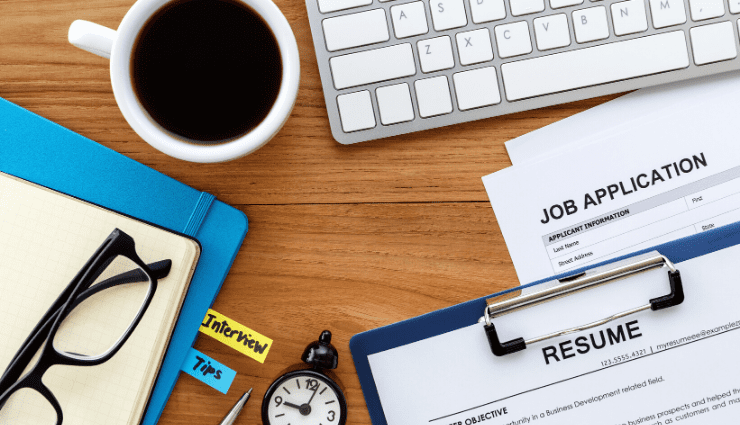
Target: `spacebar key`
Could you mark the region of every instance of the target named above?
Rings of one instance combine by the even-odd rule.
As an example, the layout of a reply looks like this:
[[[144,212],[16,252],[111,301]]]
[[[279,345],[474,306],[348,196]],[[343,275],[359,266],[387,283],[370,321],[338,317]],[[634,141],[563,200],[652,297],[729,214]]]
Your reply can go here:
[[[503,64],[501,68],[507,100],[512,101],[612,82],[689,67],[689,59],[684,31],[676,31],[573,51]]]
[[[346,88],[414,75],[416,70],[412,49],[410,43],[407,43],[330,58],[330,65],[335,87],[339,90]]]

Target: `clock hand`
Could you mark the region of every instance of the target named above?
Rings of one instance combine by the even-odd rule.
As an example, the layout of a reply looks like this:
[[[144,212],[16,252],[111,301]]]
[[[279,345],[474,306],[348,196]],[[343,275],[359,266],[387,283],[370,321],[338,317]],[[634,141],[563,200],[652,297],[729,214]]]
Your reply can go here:
[[[312,395],[307,404],[310,405],[312,400],[315,396],[319,388],[319,384],[318,386],[317,384],[314,390]]]
[[[283,402],[283,405],[293,408],[298,409],[300,410],[300,406],[293,404],[289,402]]]
[[[302,416],[306,416],[310,415],[311,411],[311,407],[307,404],[304,404],[300,406],[298,406],[289,402],[283,402],[283,405],[293,408],[297,409]]]

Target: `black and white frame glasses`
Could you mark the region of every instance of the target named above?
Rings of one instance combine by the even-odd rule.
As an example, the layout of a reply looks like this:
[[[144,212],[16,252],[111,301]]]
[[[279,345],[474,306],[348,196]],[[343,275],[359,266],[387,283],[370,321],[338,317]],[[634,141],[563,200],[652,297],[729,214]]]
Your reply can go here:
[[[48,420],[56,415],[56,425],[61,425],[63,421],[63,412],[60,404],[52,392],[42,381],[44,375],[53,365],[96,366],[110,360],[122,347],[137,327],[149,306],[157,289],[157,280],[168,276],[171,266],[171,260],[164,260],[147,265],[137,256],[134,240],[121,230],[115,229],[105,240],[43,316],[12,359],[0,380],[0,421],[10,420],[11,425],[17,420],[29,421],[45,425],[42,416]],[[54,425],[53,419],[47,424]]]

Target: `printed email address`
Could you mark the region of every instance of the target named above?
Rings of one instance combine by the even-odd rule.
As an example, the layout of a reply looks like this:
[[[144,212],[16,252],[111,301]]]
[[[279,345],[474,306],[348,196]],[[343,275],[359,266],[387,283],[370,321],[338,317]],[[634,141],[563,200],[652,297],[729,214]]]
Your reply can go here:
[[[687,336],[661,344],[657,344],[656,348],[658,351],[663,350],[684,344],[696,340],[711,336],[715,334],[719,333],[740,327],[740,321],[736,321],[710,329],[701,331],[691,335]]]

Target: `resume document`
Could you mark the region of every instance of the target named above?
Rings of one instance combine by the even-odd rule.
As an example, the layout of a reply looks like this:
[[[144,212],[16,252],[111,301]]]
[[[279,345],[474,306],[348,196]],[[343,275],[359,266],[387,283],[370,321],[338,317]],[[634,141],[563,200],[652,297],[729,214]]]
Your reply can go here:
[[[389,425],[517,425],[527,424],[558,425],[591,424],[595,425],[736,424],[740,415],[740,368],[737,364],[737,354],[740,349],[740,313],[737,308],[740,291],[736,270],[740,247],[736,246],[676,264],[682,276],[686,300],[680,305],[656,312],[648,310],[591,329],[529,345],[525,350],[501,357],[491,354],[482,323],[368,356],[386,419]],[[658,269],[493,319],[502,341],[520,337],[527,339],[584,324],[646,304],[650,298],[661,296],[669,292],[667,269]]]

